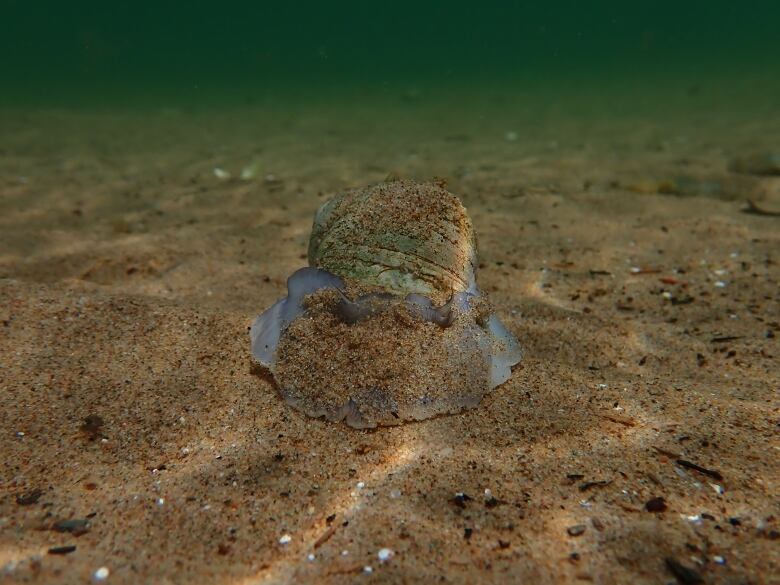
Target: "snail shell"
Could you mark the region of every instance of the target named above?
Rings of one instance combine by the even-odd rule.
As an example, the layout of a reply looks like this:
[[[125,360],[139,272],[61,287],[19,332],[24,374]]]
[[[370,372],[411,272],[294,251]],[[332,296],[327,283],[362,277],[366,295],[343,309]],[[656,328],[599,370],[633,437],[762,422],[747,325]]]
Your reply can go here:
[[[436,184],[421,184],[408,181],[394,181],[359,190],[352,190],[323,204],[316,214],[308,251],[309,264],[345,278],[375,285],[397,294],[414,293],[427,296],[435,302],[446,300],[454,293],[475,289],[476,245],[473,228],[465,209],[458,198]]]
[[[281,395],[289,404],[311,416],[344,421],[351,426],[365,428],[427,418],[476,406],[485,394],[511,376],[511,366],[520,361],[522,353],[514,336],[501,324],[477,286],[475,277],[477,258],[474,231],[465,209],[457,198],[437,184],[396,181],[344,193],[323,204],[315,216],[308,253],[310,267],[300,269],[288,279],[288,294],[257,318],[250,329],[253,356],[273,373]]]

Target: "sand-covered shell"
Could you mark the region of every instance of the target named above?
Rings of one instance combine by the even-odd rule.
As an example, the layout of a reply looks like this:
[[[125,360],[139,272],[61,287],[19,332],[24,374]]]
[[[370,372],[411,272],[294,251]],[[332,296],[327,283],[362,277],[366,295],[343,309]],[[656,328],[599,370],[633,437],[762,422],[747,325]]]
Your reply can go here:
[[[298,270],[288,281],[288,294],[257,318],[250,329],[253,356],[272,372],[283,399],[310,416],[346,421],[350,426],[364,428],[401,423],[459,411],[477,405],[484,395],[511,376],[511,367],[521,359],[521,351],[515,338],[501,323],[476,285],[477,254],[474,232],[469,218],[459,199],[437,184],[396,181],[344,193],[323,204],[316,214],[309,245],[309,267]]]
[[[308,255],[309,264],[329,271],[342,277],[381,287],[390,292],[403,295],[413,293],[425,295],[435,301],[447,300],[453,293],[475,289],[476,245],[473,228],[465,209],[457,197],[435,184],[420,184],[407,181],[394,181],[340,195],[323,204],[316,214],[310,240]]]

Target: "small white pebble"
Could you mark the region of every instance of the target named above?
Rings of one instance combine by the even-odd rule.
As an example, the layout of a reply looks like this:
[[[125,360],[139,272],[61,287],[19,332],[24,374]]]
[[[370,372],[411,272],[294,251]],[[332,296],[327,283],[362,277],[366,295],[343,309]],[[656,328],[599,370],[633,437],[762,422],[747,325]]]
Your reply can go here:
[[[17,433],[16,431],[16,436],[19,437],[24,437],[25,435],[26,434],[22,431],[18,431]]]
[[[315,556],[313,553],[309,553],[307,556],[307,559],[310,561],[314,561],[316,557]]]
[[[157,503],[160,506],[164,505],[165,501],[164,498],[158,498]]]
[[[377,556],[380,562],[385,562],[389,560],[394,556],[394,552],[388,548],[383,548],[378,551]]]
[[[219,167],[215,167],[213,170],[213,173],[215,177],[221,180],[225,180],[230,179],[231,175],[230,173]]]
[[[630,272],[634,274],[637,274],[641,272],[642,271],[641,267],[637,267],[635,266],[630,268]]]
[[[717,484],[710,483],[710,485],[717,494],[722,495],[726,492],[725,491],[723,487]]]
[[[401,491],[397,489],[393,489],[392,491],[391,489],[390,496],[392,498],[399,498],[401,495]]]
[[[373,572],[373,568],[370,566],[364,566],[363,570],[365,574],[366,573],[371,573]]]
[[[726,561],[725,558],[719,555],[714,555],[713,557],[713,561],[718,564],[723,565],[727,562]]]
[[[608,387],[607,384],[603,383],[599,383],[601,384],[598,384],[598,388],[601,389],[606,389]]]
[[[285,545],[291,542],[291,537],[289,534],[285,534],[279,538],[279,544],[284,545]]]
[[[673,297],[672,293],[668,291],[665,291],[661,293],[661,295],[662,297],[667,300],[671,300]]]
[[[722,281],[716,281],[714,284],[714,286],[718,288],[722,288],[726,287],[726,282]]]
[[[189,448],[185,447],[181,449],[182,456],[183,455],[188,455],[190,452]]]
[[[106,438],[102,438],[101,441],[101,443],[106,444],[104,443],[108,443],[108,439]]]
[[[362,489],[365,487],[365,483],[363,481],[359,481],[356,485],[357,489]]]
[[[341,556],[347,556],[349,553],[349,551],[347,550],[342,550],[341,552]]]
[[[727,272],[727,271],[723,269],[716,269],[715,271],[714,269],[714,274],[718,276],[722,276],[728,273]]]
[[[694,524],[701,524],[702,521],[700,516],[698,515],[692,515],[688,516],[683,516],[685,519]]]
[[[101,567],[94,572],[93,577],[96,581],[102,581],[108,578],[110,572],[107,567]]]
[[[732,252],[730,255],[731,258],[737,258],[739,254],[739,253],[735,251],[736,252]]]

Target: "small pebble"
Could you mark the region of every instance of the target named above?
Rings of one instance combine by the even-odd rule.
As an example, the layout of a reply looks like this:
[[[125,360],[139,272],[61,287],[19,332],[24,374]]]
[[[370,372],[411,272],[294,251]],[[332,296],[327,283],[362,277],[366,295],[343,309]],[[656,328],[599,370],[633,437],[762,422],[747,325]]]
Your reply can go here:
[[[718,555],[714,555],[716,556],[713,556],[713,561],[718,564],[723,565],[727,562],[726,561],[724,557]]]
[[[365,487],[365,483],[362,481],[361,481],[356,484],[357,489],[362,489]]]
[[[726,287],[726,283],[723,281],[716,281],[714,284],[714,286],[718,288],[722,288]]]
[[[26,506],[31,505],[37,503],[43,493],[41,489],[34,489],[26,493],[22,494],[16,496],[16,503],[19,505]]]
[[[213,173],[215,177],[221,180],[225,180],[230,179],[231,176],[230,173],[221,168],[217,167],[213,168]]]
[[[717,494],[722,495],[726,492],[725,491],[723,487],[717,484],[715,484],[711,483],[710,485]]]
[[[390,496],[392,498],[399,498],[401,495],[401,491],[397,489],[393,489],[392,491],[391,489]]]
[[[285,545],[291,542],[291,537],[289,534],[285,534],[279,538],[279,544],[284,545]]]
[[[567,528],[567,533],[571,536],[579,536],[583,534],[586,530],[586,526],[582,524],[578,525],[575,525]]]
[[[52,555],[67,555],[76,550],[76,546],[72,545],[68,545],[62,546],[55,547],[48,549],[48,553]]]
[[[66,532],[73,533],[78,536],[88,531],[89,523],[89,519],[70,519],[68,520],[63,520],[55,522],[52,527],[56,532]]]
[[[313,553],[309,553],[307,556],[307,559],[310,561],[314,561],[316,557],[315,556]]]
[[[369,573],[369,574],[373,572],[373,568],[370,566],[364,566],[363,571],[365,573]]]
[[[158,498],[157,503],[160,506],[164,505],[165,501],[164,498]]]
[[[101,581],[105,580],[109,576],[110,572],[107,567],[101,567],[97,569],[93,575],[94,580]]]
[[[649,500],[645,503],[645,509],[649,512],[663,512],[667,509],[667,505],[664,498],[659,496],[660,497],[655,497]]]
[[[380,562],[385,562],[389,560],[394,556],[394,552],[388,548],[383,548],[379,550],[377,555]]]

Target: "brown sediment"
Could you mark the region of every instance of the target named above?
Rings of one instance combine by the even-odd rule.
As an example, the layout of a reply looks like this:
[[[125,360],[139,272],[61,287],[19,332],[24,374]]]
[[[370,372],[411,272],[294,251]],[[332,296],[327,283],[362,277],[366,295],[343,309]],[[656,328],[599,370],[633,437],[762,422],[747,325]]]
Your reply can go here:
[[[347,323],[338,316],[337,305],[341,298],[335,290],[328,290],[309,296],[306,303],[307,311],[287,328],[280,342],[274,374],[283,397],[297,408],[308,414],[333,419],[351,402],[359,412],[360,426],[392,425],[458,411],[469,406],[475,406],[489,389],[489,356],[473,333],[480,309],[456,315],[451,326],[443,327],[412,314],[401,297],[393,301],[377,300],[377,312],[370,317],[354,323]],[[365,290],[365,286],[351,288]]]
[[[581,91],[560,92],[543,103],[523,102],[523,91],[501,94],[477,117],[472,107],[445,109],[433,96],[379,120],[370,105],[321,106],[300,112],[242,109],[232,112],[0,112],[0,578],[8,583],[89,583],[98,567],[110,569],[107,585],[146,583],[241,585],[265,583],[589,583],[651,585],[675,580],[672,558],[711,584],[772,583],[778,573],[778,435],[780,233],[774,219],[740,212],[742,197],[637,195],[619,187],[632,176],[676,177],[682,164],[696,174],[723,176],[732,154],[746,147],[769,151],[780,143],[780,117],[750,106],[708,110],[698,97],[670,107],[668,85],[640,96],[657,113],[605,112],[604,90],[594,97],[591,116],[583,113]],[[392,170],[406,177],[445,176],[468,208],[481,242],[480,285],[527,353],[509,381],[464,413],[364,432],[309,417],[289,407],[251,361],[246,329],[255,315],[285,294],[286,277],[304,264],[312,211],[334,192],[381,180]],[[219,181],[211,172],[216,165],[236,174],[261,147],[262,166],[276,181]],[[754,202],[767,210],[780,210],[778,179],[761,176],[762,194]],[[88,533],[49,531],[56,522],[89,519]],[[722,480],[676,463],[679,458],[720,474]],[[69,556],[47,555],[58,546],[78,546]],[[654,267],[660,274],[632,275],[630,267]],[[510,120],[520,139],[503,141]],[[396,553],[382,564],[377,553],[386,546]],[[567,528],[585,525],[584,534],[570,537]]]

